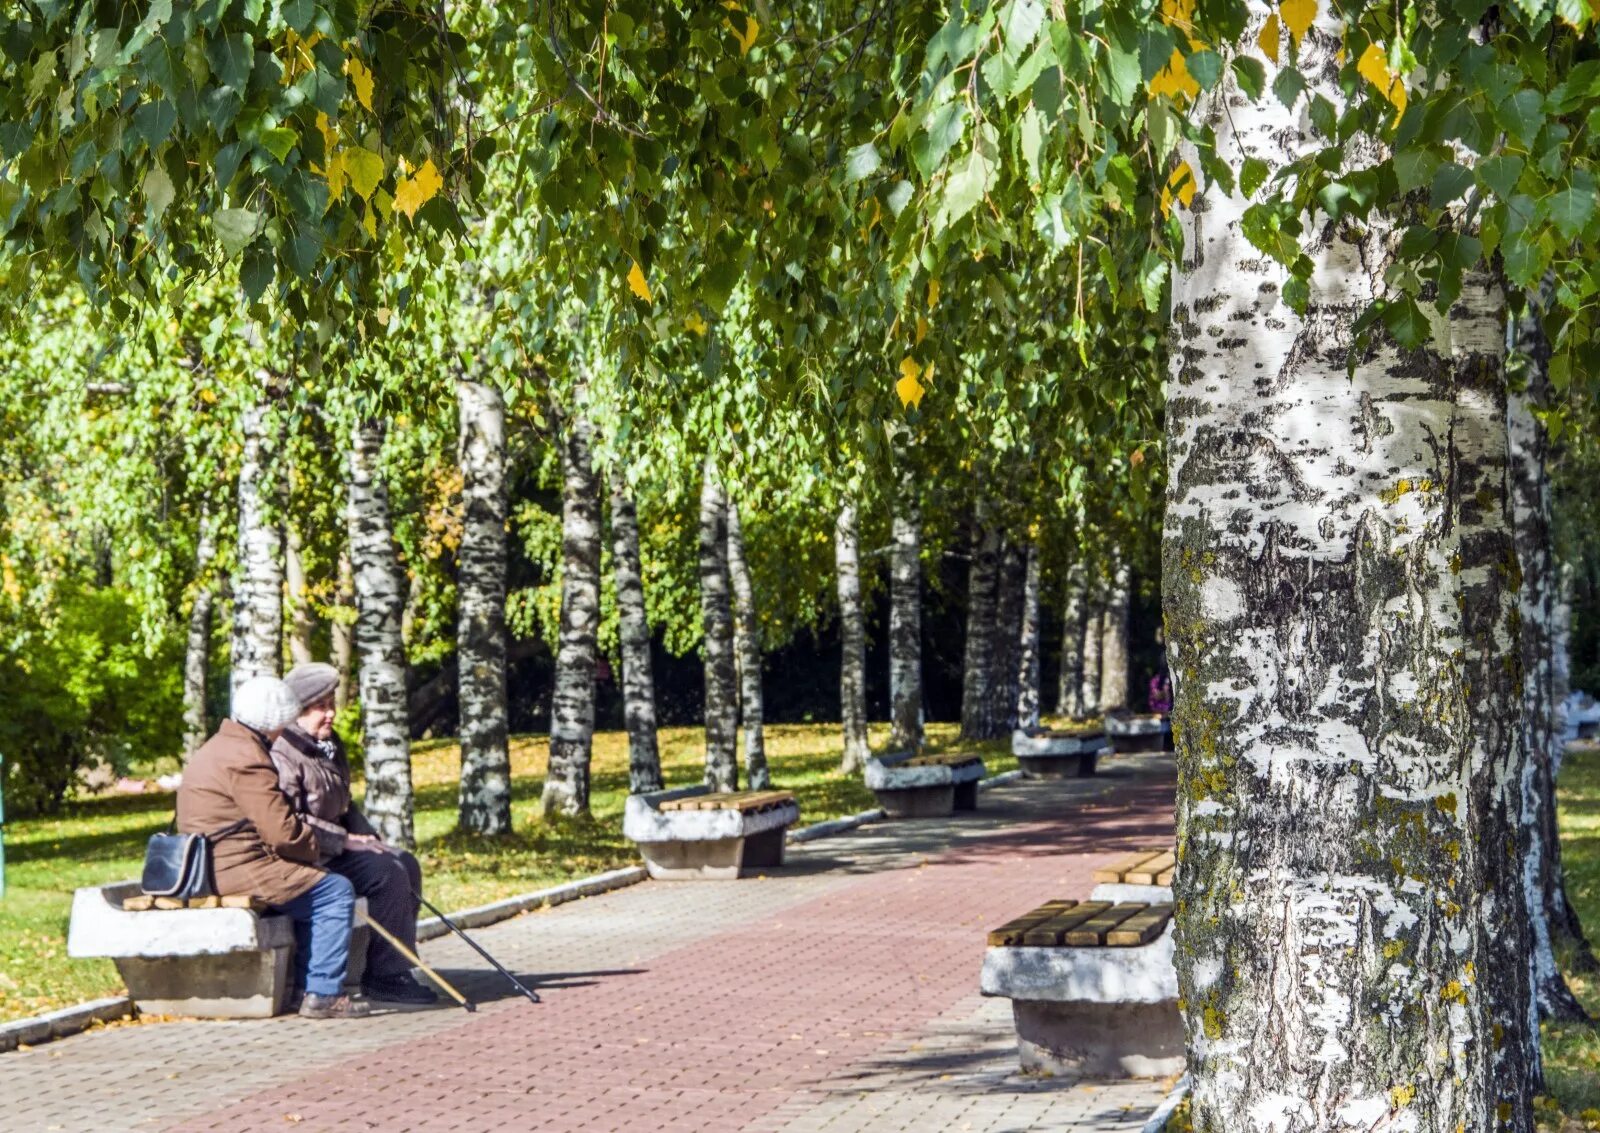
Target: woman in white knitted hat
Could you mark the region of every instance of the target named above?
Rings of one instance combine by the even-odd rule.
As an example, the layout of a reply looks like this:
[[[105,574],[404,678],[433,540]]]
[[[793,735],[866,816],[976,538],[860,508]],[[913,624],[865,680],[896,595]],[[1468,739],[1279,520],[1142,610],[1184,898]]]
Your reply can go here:
[[[272,743],[300,713],[300,702],[283,680],[258,676],[245,682],[234,692],[232,714],[186,764],[177,799],[177,825],[180,832],[213,835],[230,830],[213,840],[214,878],[218,894],[255,896],[292,918],[295,926],[297,975],[305,993],[298,1012],[309,1018],[356,1017],[370,1013],[370,1004],[343,994],[355,904],[354,888],[347,878],[315,866],[320,856],[318,830],[297,815],[278,785],[278,773],[268,754]]]

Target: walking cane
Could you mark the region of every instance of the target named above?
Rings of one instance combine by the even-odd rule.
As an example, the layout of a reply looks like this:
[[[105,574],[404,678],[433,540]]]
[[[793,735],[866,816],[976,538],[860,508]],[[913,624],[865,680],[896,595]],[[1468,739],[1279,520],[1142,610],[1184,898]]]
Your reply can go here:
[[[536,993],[525,986],[508,970],[448,917],[414,890],[413,896],[449,929],[459,936],[511,983],[516,990],[535,1004],[543,1002]]]
[[[368,916],[364,922],[416,967],[420,969],[470,1013],[476,1012],[476,1006],[437,972],[426,964],[422,959],[389,931]]]

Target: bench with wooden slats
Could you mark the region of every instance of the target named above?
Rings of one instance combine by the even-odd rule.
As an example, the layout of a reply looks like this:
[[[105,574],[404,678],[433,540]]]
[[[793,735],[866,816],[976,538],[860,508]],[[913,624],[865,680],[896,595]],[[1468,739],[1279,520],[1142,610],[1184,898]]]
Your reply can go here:
[[[268,905],[257,897],[246,895],[211,896],[186,898],[156,896],[141,893],[124,897],[120,906],[124,911],[139,912],[155,910],[208,909],[245,909],[259,911],[267,909]]]
[[[1115,884],[1171,886],[1175,867],[1175,854],[1169,850],[1144,850],[1129,854],[1108,866],[1094,871],[1093,879],[1096,883]]]
[[[920,755],[901,761],[897,766],[906,767],[919,767],[935,766],[964,767],[982,761],[981,755],[974,753],[942,753]]]
[[[1048,902],[1026,914],[988,933],[987,942],[990,947],[1128,947],[1148,944],[1162,934],[1172,916],[1173,905],[1136,902],[1117,903],[1060,899]]]
[[[768,790],[764,791],[718,792],[664,800],[659,803],[659,810],[663,812],[709,810],[734,810],[743,813],[760,813],[794,802],[795,798],[792,792],[784,790]]]

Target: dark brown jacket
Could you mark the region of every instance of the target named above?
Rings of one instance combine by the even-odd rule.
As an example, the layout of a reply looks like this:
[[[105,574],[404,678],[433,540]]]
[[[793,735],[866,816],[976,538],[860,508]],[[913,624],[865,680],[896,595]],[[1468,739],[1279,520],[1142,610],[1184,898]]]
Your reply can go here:
[[[325,875],[312,864],[318,857],[317,838],[311,826],[298,818],[278,785],[278,775],[263,737],[230,719],[224,720],[217,733],[192,755],[184,770],[177,798],[177,827],[183,833],[214,833],[245,817],[251,824],[214,842],[215,884],[220,895],[253,895],[273,905],[282,905],[307,891]]]
[[[273,745],[270,754],[279,776],[279,787],[288,799],[293,810],[317,829],[319,840],[319,861],[326,862],[344,851],[346,834],[374,834],[375,830],[360,811],[352,805],[349,766],[342,747],[336,737],[323,744],[292,723]]]

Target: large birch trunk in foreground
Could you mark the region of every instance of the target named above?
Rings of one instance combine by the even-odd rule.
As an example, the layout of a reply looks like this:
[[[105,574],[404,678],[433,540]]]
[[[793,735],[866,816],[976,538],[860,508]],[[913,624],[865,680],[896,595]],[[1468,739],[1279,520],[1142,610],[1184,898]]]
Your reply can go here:
[[[921,517],[914,476],[903,466],[898,478],[892,525],[889,645],[890,665],[890,731],[889,750],[919,750],[923,743],[923,695],[921,653]]]
[[[841,508],[835,524],[836,580],[840,610],[841,662],[840,693],[843,748],[841,772],[854,773],[863,769],[870,753],[866,704],[865,661],[865,632],[861,593],[858,525],[855,504],[846,502]]]
[[[1085,609],[1085,581],[1082,563],[1074,563],[1069,569],[1063,599],[1062,616],[1063,622],[1061,654],[1056,707],[1056,714],[1078,719],[1085,714],[1081,684],[1083,677],[1086,614]]]
[[[762,651],[759,621],[746,556],[738,505],[730,500],[726,509],[729,577],[733,598],[735,652],[740,692],[740,710],[745,742],[745,761],[748,790],[763,790],[771,785],[764,744],[764,710],[762,692]]]
[[[962,738],[972,740],[994,739],[1003,733],[1002,723],[994,718],[995,697],[993,685],[995,680],[996,622],[1001,542],[999,535],[987,523],[986,509],[980,506],[975,511],[971,540],[972,548],[969,568],[966,630],[963,664]]]
[[[190,610],[185,651],[183,716],[185,729],[184,752],[186,756],[203,744],[210,735],[206,694],[216,582],[213,565],[216,549],[216,525],[212,512],[206,509],[201,516],[196,549],[194,595]]]
[[[460,379],[457,383],[459,421],[457,461],[463,477],[463,533],[458,555],[458,676],[461,764],[458,798],[458,825],[464,830],[487,835],[508,834],[513,829],[507,718],[505,605],[507,585],[505,450],[505,409],[499,390],[480,383]]]
[[[713,460],[708,457],[704,463],[699,528],[699,564],[703,631],[704,685],[704,716],[706,740],[706,782],[716,791],[735,790],[738,784],[737,741],[737,694],[726,533],[728,504]]]
[[[1108,600],[1104,612],[1101,630],[1099,711],[1110,712],[1129,707],[1129,635],[1130,568],[1119,553],[1115,559]]]
[[[387,493],[379,465],[386,430],[380,421],[360,423],[352,434],[349,539],[357,607],[356,641],[359,660],[359,694],[362,712],[367,787],[363,810],[382,838],[394,846],[413,846],[413,800],[407,708],[406,659],[401,627],[408,586],[396,552]]]
[[[250,677],[281,674],[282,601],[284,577],[282,533],[271,503],[277,491],[276,438],[268,435],[271,408],[264,402],[245,410],[241,423],[242,448],[238,478],[237,579],[234,586],[234,621],[231,663],[234,690]]]
[[[562,599],[554,685],[548,771],[540,804],[543,816],[587,814],[589,808],[592,743],[595,715],[595,678],[599,616],[599,581],[601,546],[599,482],[593,468],[590,447],[591,426],[580,414],[564,418],[561,444],[563,520]]]
[[[643,583],[637,511],[620,469],[612,472],[611,503],[614,569],[617,597],[625,722],[629,745],[629,772],[630,794],[660,790],[663,785],[657,733],[657,719],[651,651],[651,638]]]
[[[1433,350],[1403,352],[1378,336],[1346,375],[1350,327],[1380,281],[1397,225],[1377,212],[1361,225],[1314,223],[1311,308],[1302,319],[1280,297],[1287,275],[1240,233],[1245,202],[1211,184],[1183,216],[1187,247],[1174,285],[1168,423],[1169,493],[1163,553],[1165,614],[1177,691],[1178,789],[1177,971],[1189,1038],[1195,1129],[1215,1132],[1529,1130],[1536,1061],[1517,832],[1521,755],[1517,598],[1507,495],[1503,297],[1488,278],[1469,276]],[[1219,156],[1236,166],[1246,152],[1280,168],[1310,144],[1308,119],[1270,97],[1252,105],[1225,80],[1201,118],[1217,132]],[[1316,93],[1343,104],[1336,80],[1340,28],[1324,14],[1300,45],[1300,65]],[[1254,2],[1251,42],[1269,9]],[[1371,156],[1372,146],[1354,138],[1346,152]]]
[[[1021,606],[1016,679],[1018,691],[1015,705],[1016,726],[1020,728],[1037,727],[1040,721],[1041,703],[1040,676],[1040,563],[1037,545],[1031,542],[1026,546]]]

